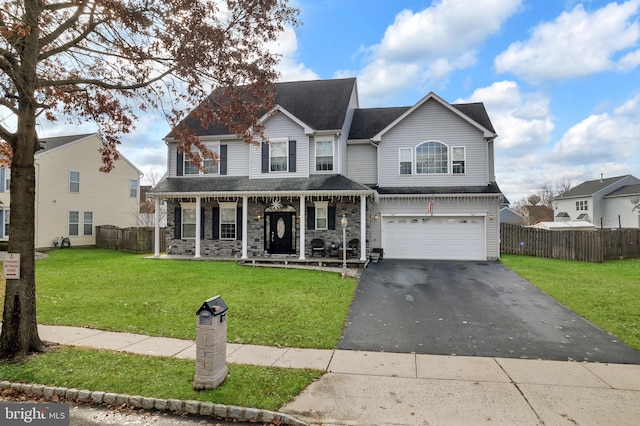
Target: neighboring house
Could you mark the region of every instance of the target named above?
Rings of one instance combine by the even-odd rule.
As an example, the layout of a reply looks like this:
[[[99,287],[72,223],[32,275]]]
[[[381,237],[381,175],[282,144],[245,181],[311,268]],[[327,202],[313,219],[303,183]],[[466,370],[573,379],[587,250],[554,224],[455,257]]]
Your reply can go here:
[[[524,217],[514,210],[508,207],[502,207],[500,210],[500,223],[505,223],[517,225],[524,225],[525,221]]]
[[[567,191],[554,199],[554,211],[555,221],[586,221],[602,228],[640,228],[639,208],[634,207],[638,204],[636,200],[640,195],[640,179],[629,175],[610,178],[602,177],[598,180],[586,181]]]
[[[530,206],[524,206],[524,208],[527,212],[528,217],[525,221],[527,225],[532,225],[541,222],[550,222],[554,221],[554,211],[550,208],[545,205],[537,205],[533,206],[529,205]]]
[[[342,243],[342,218],[347,220],[346,239],[354,249],[356,259],[364,262],[372,249],[383,249],[386,258],[485,260],[499,258],[499,205],[502,195],[495,181],[493,148],[496,135],[483,103],[450,104],[431,92],[411,107],[360,109],[356,79],[343,79],[276,83],[275,109],[261,117],[269,143],[249,146],[220,126],[203,129],[191,118],[186,121],[206,145],[220,156],[219,163],[205,162],[203,171],[198,170],[178,150],[171,133],[165,139],[168,149],[168,175],[149,192],[158,201],[167,200],[167,254],[222,257],[253,258],[269,255],[286,255],[304,260],[317,255],[336,255],[334,249]]]
[[[35,154],[36,178],[35,247],[40,248],[51,247],[55,238],[68,237],[72,246],[95,245],[95,227],[99,225],[113,225],[121,227],[136,226],[139,206],[139,186],[141,171],[120,155],[122,161],[117,161],[115,169],[108,173],[98,171],[102,164],[101,156],[98,150],[102,145],[102,141],[97,134],[78,135],[40,139],[41,149]],[[5,240],[10,237],[10,224],[9,169],[1,169],[2,184],[0,188],[1,213],[3,226],[1,236]]]
[[[149,185],[140,186],[140,208],[137,226],[142,227],[153,227],[155,223],[155,204],[153,199],[148,196],[148,192],[153,188]],[[160,227],[166,227],[166,203],[161,203],[159,211],[159,217]]]

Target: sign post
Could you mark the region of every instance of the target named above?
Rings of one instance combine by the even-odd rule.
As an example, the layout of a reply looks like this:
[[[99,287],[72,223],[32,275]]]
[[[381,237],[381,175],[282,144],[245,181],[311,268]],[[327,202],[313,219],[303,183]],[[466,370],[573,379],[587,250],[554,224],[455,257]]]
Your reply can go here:
[[[20,253],[6,253],[4,257],[3,268],[3,272],[5,279],[20,279]]]

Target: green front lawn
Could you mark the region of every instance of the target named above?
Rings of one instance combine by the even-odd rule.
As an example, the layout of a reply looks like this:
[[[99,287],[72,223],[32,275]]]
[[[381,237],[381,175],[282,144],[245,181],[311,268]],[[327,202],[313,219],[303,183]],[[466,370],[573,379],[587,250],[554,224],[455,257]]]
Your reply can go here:
[[[196,311],[206,299],[220,294],[228,306],[228,341],[234,343],[311,348],[334,348],[338,342],[357,283],[356,279],[342,279],[339,274],[319,271],[272,268],[254,268],[227,262],[145,259],[141,255],[94,248],[74,248],[49,251],[49,258],[37,260],[36,267],[38,322],[43,324],[76,326],[195,340]]]
[[[602,263],[592,263],[568,261],[513,255],[502,255],[501,262],[548,294],[596,325],[612,334],[622,341],[640,350],[640,259],[632,259],[609,261]]]

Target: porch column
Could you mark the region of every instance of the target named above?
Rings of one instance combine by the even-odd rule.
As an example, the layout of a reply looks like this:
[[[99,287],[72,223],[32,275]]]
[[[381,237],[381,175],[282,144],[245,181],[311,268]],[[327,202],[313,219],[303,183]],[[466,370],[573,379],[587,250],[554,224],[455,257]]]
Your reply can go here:
[[[243,199],[242,222],[243,222],[242,231],[242,254],[241,259],[248,259],[248,197],[244,195]]]
[[[196,197],[196,213],[195,236],[195,251],[194,258],[200,258],[201,256],[200,250],[201,238],[200,240],[201,232],[201,197]]]
[[[361,202],[360,221],[361,225],[360,246],[360,261],[366,261],[366,229],[367,225],[366,220],[366,196],[362,195],[361,198]]]
[[[300,241],[300,255],[299,260],[305,260],[305,249],[306,251],[305,242],[306,218],[306,197],[301,195],[300,200],[300,225],[299,229]]]
[[[159,233],[160,231],[159,220],[160,200],[156,197],[154,200],[155,205],[154,218],[154,257],[160,257],[160,237]]]

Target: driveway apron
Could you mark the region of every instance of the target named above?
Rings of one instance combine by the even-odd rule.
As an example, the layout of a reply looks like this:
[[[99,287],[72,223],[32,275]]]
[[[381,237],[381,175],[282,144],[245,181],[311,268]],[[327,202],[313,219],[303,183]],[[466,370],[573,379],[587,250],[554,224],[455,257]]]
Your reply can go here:
[[[464,262],[460,261],[418,261],[385,259],[367,267],[361,276],[342,337],[338,349],[448,355],[567,360],[631,364],[640,364],[640,352],[624,344],[567,308],[497,261]]]

